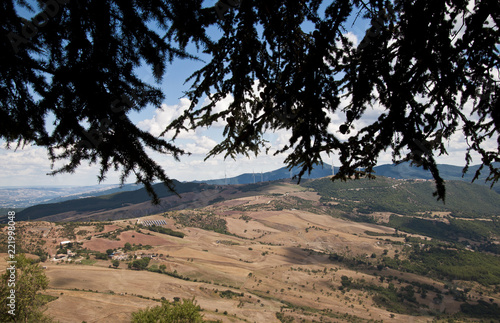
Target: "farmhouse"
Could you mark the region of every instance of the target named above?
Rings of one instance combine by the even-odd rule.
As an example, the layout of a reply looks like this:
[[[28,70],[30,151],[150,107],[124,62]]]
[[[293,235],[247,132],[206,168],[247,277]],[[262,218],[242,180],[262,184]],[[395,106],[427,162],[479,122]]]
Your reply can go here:
[[[143,258],[151,258],[151,259],[157,256],[154,254],[141,254],[140,257]]]
[[[110,256],[112,260],[128,260],[131,256],[127,254],[120,251],[119,251],[112,253]]]

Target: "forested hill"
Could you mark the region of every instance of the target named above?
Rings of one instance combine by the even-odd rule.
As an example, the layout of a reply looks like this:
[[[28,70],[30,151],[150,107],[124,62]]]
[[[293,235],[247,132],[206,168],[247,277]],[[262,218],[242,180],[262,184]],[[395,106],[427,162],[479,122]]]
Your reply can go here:
[[[61,214],[69,212],[84,213],[116,209],[132,205],[148,202],[150,206],[151,197],[144,188],[138,190],[118,193],[94,197],[78,199],[56,203],[36,205],[25,209],[17,214],[17,220],[32,220],[56,214]],[[189,192],[200,192],[214,187],[215,186],[198,183],[182,183],[174,180],[176,190],[178,194]],[[163,184],[157,184],[153,186],[159,198],[163,198],[171,196],[176,194],[167,189]]]
[[[397,165],[391,164],[387,164],[374,167],[375,175],[389,177],[397,179],[433,179],[432,174],[421,167],[410,166],[410,162],[406,163],[402,163]],[[446,180],[455,180],[468,182],[472,182],[476,172],[480,166],[476,165],[470,166],[466,174],[462,174],[463,167],[459,166],[443,164],[438,164],[438,167],[441,177]],[[483,185],[490,185],[490,183],[486,183],[485,180],[488,174],[487,169],[483,169],[477,180],[473,183]],[[493,188],[497,193],[500,193],[500,185],[496,184]],[[500,167],[500,163],[494,163],[495,167]]]
[[[402,214],[414,214],[418,212],[437,211],[448,211],[457,216],[472,217],[488,217],[500,215],[500,195],[486,186],[473,184],[462,181],[446,181],[446,202],[438,201],[432,194],[435,189],[433,180],[399,180],[379,176],[373,180],[365,179],[343,182],[337,181],[333,182],[328,178],[307,181],[303,186],[314,189],[322,196],[322,201],[339,203],[339,207],[349,210],[356,208],[359,213],[384,212],[392,212]]]

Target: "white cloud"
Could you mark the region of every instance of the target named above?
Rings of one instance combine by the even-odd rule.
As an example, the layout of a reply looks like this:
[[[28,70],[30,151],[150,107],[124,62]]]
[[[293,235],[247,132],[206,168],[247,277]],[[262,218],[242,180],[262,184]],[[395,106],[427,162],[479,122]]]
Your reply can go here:
[[[159,136],[171,122],[183,114],[185,110],[189,108],[191,104],[190,100],[186,98],[181,98],[178,104],[172,105],[162,104],[161,108],[157,109],[152,119],[148,119],[138,122],[137,125],[139,128],[149,132],[155,136]],[[171,131],[166,134],[166,137],[173,137],[174,133],[175,132]],[[183,133],[184,137],[185,136],[190,134]]]
[[[29,145],[16,150],[12,149],[6,149],[5,143],[0,146],[0,166],[3,170],[0,174],[0,186],[33,186],[56,185],[77,185],[81,186],[90,185],[95,185],[98,183],[97,176],[99,173],[98,167],[94,165],[83,164],[78,167],[74,174],[60,174],[53,176],[46,175],[64,164],[59,161],[52,170],[51,163],[48,158],[47,152],[45,148]],[[106,183],[119,183],[119,178],[118,174],[110,173],[109,179]]]
[[[354,47],[358,47],[357,46],[359,43],[358,37],[353,33],[351,32],[347,32],[349,33],[345,33],[344,35],[349,41],[353,43]]]
[[[194,142],[188,143],[182,146],[182,148],[188,151],[193,154],[204,155],[208,154],[208,153],[217,143],[216,141],[206,136],[202,135],[202,136],[196,138]]]

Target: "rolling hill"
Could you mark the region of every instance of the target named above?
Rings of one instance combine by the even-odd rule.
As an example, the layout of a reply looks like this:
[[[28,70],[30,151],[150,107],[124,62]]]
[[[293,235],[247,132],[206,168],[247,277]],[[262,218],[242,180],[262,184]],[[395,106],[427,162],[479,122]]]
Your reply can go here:
[[[500,214],[500,195],[486,186],[468,183],[463,181],[446,181],[446,202],[438,201],[432,194],[435,189],[434,182],[430,180],[400,180],[379,176],[375,180],[364,179],[346,182],[333,182],[328,178],[319,179],[306,182],[302,185],[312,189],[320,194],[325,202],[335,202],[347,211],[355,209],[360,213],[368,214],[374,212],[392,212],[402,214],[413,214],[430,211],[439,212],[450,212],[455,215],[466,217],[490,217]]]
[[[395,178],[398,179],[432,179],[431,173],[420,167],[411,166],[410,163],[402,163],[398,165],[390,164],[381,165],[374,168],[376,175]],[[480,166],[476,165],[470,166],[466,174],[462,174],[463,167],[459,166],[443,164],[439,164],[438,167],[441,177],[445,180],[455,180],[468,182],[472,182],[476,172]],[[474,183],[482,185],[491,185],[485,182],[488,173],[487,169],[483,169],[480,176],[478,178]],[[500,186],[496,184],[495,190],[499,193]],[[500,163],[495,163],[496,167],[500,167]]]
[[[75,220],[95,215],[94,219],[102,219],[103,214],[112,210],[122,210],[117,217],[124,218],[145,215],[150,212],[177,207],[185,203],[194,201],[179,198],[176,194],[170,191],[162,184],[155,184],[154,188],[159,197],[163,199],[167,198],[171,198],[171,203],[164,203],[157,206],[151,205],[151,198],[144,188],[135,191],[119,192],[112,194],[66,201],[56,203],[36,205],[25,209],[17,214],[18,220],[32,220],[49,217],[53,221],[59,221],[71,218]],[[175,187],[179,195],[186,193],[198,193],[215,188],[216,186],[199,183],[182,183],[175,180]]]
[[[113,207],[128,198],[139,203],[80,213],[69,220],[124,215],[129,219],[112,221],[53,222],[41,221],[20,222],[16,227],[17,247],[41,258],[50,284],[46,291],[48,314],[63,322],[129,322],[133,312],[157,305],[163,300],[195,299],[203,311],[204,318],[213,322],[365,322],[496,321],[500,314],[500,251],[497,243],[500,237],[500,225],[497,219],[467,219],[429,214],[410,216],[403,213],[442,208],[464,208],[466,203],[487,215],[498,211],[497,196],[485,187],[457,181],[448,182],[448,203],[444,206],[432,198],[433,181],[395,179],[380,177],[375,180],[361,180],[344,183],[332,182],[327,178],[305,181],[301,186],[287,180],[241,185],[177,184],[183,199],[171,194],[162,198],[163,207],[175,207],[184,209],[165,212],[152,211],[150,216],[132,219],[130,215],[151,205],[143,191],[136,192],[137,196],[116,194],[107,197],[109,203],[89,198],[97,207]],[[7,255],[7,225],[0,230],[0,251]],[[368,206],[387,211],[369,214]],[[0,270],[7,267],[6,257],[1,257]],[[155,221],[164,223],[161,228],[147,226]],[[62,247],[61,241],[71,240],[72,246]],[[391,213],[392,208],[403,210],[396,215]],[[108,255],[113,250],[114,262]]]
[[[369,214],[375,212],[391,212],[401,214],[415,214],[421,212],[448,212],[463,217],[489,217],[500,214],[500,196],[486,186],[457,181],[447,181],[446,203],[437,200],[432,194],[434,190],[434,182],[430,180],[399,180],[380,176],[373,180],[364,179],[345,182],[332,182],[329,177],[318,179],[304,180],[302,186],[319,193],[324,203],[334,202],[342,212]],[[38,219],[54,221],[77,221],[93,219],[105,220],[129,218],[173,210],[201,207],[223,200],[247,196],[261,191],[281,181],[274,181],[251,184],[229,185],[213,185],[202,183],[186,183],[176,182],[176,187],[179,197],[160,184],[154,186],[161,199],[160,205],[152,205],[145,189],[108,195],[34,206],[17,213],[19,220]],[[281,182],[291,182],[287,179]]]
[[[39,204],[48,204],[89,197],[94,197],[116,193],[130,191],[139,190],[143,186],[135,184],[126,184],[122,186],[117,185],[102,185],[86,187],[6,187],[0,188],[0,208],[24,208]],[[273,171],[262,173],[248,173],[233,177],[222,179],[217,179],[197,181],[193,181],[193,183],[205,183],[211,185],[229,185],[246,184],[271,181],[291,178],[299,173],[300,168],[296,167],[290,171],[285,167]],[[388,164],[374,167],[375,175],[389,177],[397,179],[433,179],[429,172],[417,167],[411,167],[409,163],[403,163],[398,165]],[[462,177],[462,167],[458,166],[441,164],[443,165],[438,165],[442,177],[446,180],[459,180],[467,182],[471,182],[474,175],[479,166],[477,165],[470,167],[469,172]],[[326,163],[317,167],[309,174],[305,174],[303,179],[310,179],[326,177],[332,174],[332,166]],[[486,175],[484,171],[474,183],[489,186],[489,183],[485,183]],[[498,193],[500,193],[500,184],[492,188]]]

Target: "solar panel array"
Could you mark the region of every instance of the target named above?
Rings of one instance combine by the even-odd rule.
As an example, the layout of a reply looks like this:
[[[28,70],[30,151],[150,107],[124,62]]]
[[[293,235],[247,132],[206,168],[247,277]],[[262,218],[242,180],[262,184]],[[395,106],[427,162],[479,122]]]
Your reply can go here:
[[[142,220],[141,223],[142,225],[147,226],[154,226],[152,225],[158,226],[167,225],[166,221],[164,220]]]

